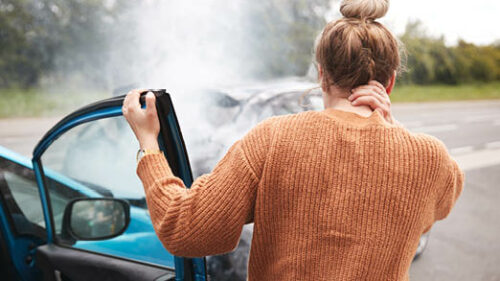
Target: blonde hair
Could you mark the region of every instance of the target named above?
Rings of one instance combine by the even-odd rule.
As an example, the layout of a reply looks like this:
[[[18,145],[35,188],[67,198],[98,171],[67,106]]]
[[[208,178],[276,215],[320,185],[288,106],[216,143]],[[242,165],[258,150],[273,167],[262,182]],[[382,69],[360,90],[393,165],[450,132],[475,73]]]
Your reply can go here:
[[[323,70],[322,88],[327,90],[331,86],[335,86],[341,89],[349,90],[361,85],[367,84],[371,80],[375,80],[387,86],[395,71],[399,70],[401,63],[400,52],[400,43],[385,26],[376,21],[387,13],[389,6],[389,0],[343,0],[339,9],[344,17],[336,21],[331,22],[326,25],[316,46],[316,60]]]

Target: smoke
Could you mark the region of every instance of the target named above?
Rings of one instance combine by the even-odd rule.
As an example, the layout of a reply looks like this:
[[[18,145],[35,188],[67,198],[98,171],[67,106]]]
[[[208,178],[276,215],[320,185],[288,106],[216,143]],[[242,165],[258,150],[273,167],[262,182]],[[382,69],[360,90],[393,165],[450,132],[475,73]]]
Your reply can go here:
[[[241,102],[257,94],[266,99],[283,91],[311,88],[310,83],[285,80],[272,83],[263,83],[262,77],[276,77],[306,73],[310,62],[313,39],[324,23],[323,13],[328,7],[329,0],[284,1],[256,2],[240,0],[227,1],[223,0],[191,1],[174,0],[164,1],[157,0],[121,2],[108,0],[106,5],[111,9],[121,4],[117,16],[105,19],[102,23],[102,31],[107,49],[92,56],[99,67],[81,68],[77,70],[87,72],[86,76],[101,78],[110,89],[120,89],[117,94],[125,94],[128,88],[165,88],[171,94],[190,157],[195,176],[210,171],[232,143],[253,127],[259,121],[275,113],[274,111],[264,112],[261,99],[245,104]],[[251,226],[246,226],[242,243],[236,252],[221,258],[209,258],[209,268],[212,273],[222,270],[221,264],[231,263],[233,268],[224,274],[233,276],[231,280],[244,279],[251,236]],[[80,50],[85,50],[87,46],[82,43]],[[95,48],[89,48],[90,52],[95,52]]]
[[[195,4],[190,1],[172,0],[174,1],[142,1],[130,6],[121,19],[127,27],[118,29],[111,42],[113,55],[111,64],[115,73],[116,85],[133,83],[140,87],[153,88],[166,88],[173,94],[177,96],[202,88],[214,88],[223,85],[238,83],[245,79],[245,68],[249,62],[244,62],[246,49],[245,36],[242,23],[245,9],[245,1],[220,1],[216,0],[200,1]]]
[[[109,90],[131,85],[149,88],[163,87],[178,95],[200,88],[212,88],[280,77],[305,75],[311,63],[313,41],[323,26],[330,9],[331,0],[302,0],[257,2],[241,0],[227,1],[220,0],[192,1],[171,0],[167,1],[155,0],[138,1],[102,0],[79,9],[77,13],[69,8],[57,7],[59,21],[65,22],[65,18],[82,20],[71,20],[62,28],[50,30],[69,30],[69,40],[57,39],[66,43],[57,53],[56,64],[63,77],[68,73],[80,73],[89,79],[89,84],[105,85]]]
[[[257,2],[242,0],[227,1],[223,0],[192,1],[174,0],[165,1],[157,0],[104,0],[92,2],[74,0],[67,2],[57,3],[45,0],[43,11],[54,18],[46,29],[59,41],[65,43],[56,54],[55,64],[58,69],[54,90],[61,87],[61,80],[80,89],[79,93],[104,88],[108,93],[123,94],[133,88],[165,88],[171,94],[189,152],[195,175],[210,171],[231,144],[255,125],[264,115],[255,114],[246,107],[244,114],[240,114],[244,108],[238,102],[264,92],[274,93],[296,87],[294,82],[287,81],[264,85],[265,79],[297,75],[305,75],[311,63],[313,40],[325,22],[325,14],[329,9],[331,0],[302,0]],[[216,100],[229,94],[237,99],[234,105],[230,99]],[[71,31],[62,35],[65,30]]]

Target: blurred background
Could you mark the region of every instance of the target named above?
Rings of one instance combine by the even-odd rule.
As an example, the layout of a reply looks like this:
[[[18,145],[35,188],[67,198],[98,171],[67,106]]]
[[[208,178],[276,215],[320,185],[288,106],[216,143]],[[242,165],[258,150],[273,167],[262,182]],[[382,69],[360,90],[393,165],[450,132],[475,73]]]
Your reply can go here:
[[[203,109],[206,105],[204,100],[195,98],[193,94],[208,90],[229,93],[234,97],[266,91],[304,90],[316,83],[316,73],[312,59],[314,41],[326,23],[339,17],[339,1],[315,0],[224,1],[220,0],[197,1],[123,0],[0,0],[0,144],[28,156],[41,135],[65,115],[90,102],[125,93],[132,88],[166,88],[172,95],[191,156],[201,153],[190,140],[198,120],[196,115],[189,114],[192,108]],[[498,219],[500,192],[500,94],[500,2],[492,0],[461,1],[393,0],[389,12],[381,21],[393,31],[405,46],[405,69],[400,75],[392,98],[395,116],[411,130],[432,134],[443,140],[466,173],[466,188],[451,217],[433,228],[425,253],[413,263],[410,274],[412,280],[500,280],[500,223]],[[253,125],[249,122],[229,139],[236,139]],[[218,152],[213,163],[224,153]],[[203,130],[219,129],[214,126]]]
[[[292,76],[306,76],[311,73],[313,44],[315,38],[327,22],[338,17],[339,1],[321,0],[276,0],[260,3],[238,0],[229,2],[214,0],[198,2],[148,0],[142,1],[95,0],[0,0],[0,95],[0,117],[53,115],[66,112],[76,102],[92,100],[100,95],[104,96],[116,89],[132,85],[137,86],[199,87],[207,88],[256,80],[261,81]],[[381,20],[405,43],[407,54],[407,71],[401,75],[394,101],[416,101],[499,98],[500,63],[499,4],[492,0],[466,2],[425,0],[421,1],[393,1],[389,14]],[[310,75],[311,82],[315,80],[315,75]]]

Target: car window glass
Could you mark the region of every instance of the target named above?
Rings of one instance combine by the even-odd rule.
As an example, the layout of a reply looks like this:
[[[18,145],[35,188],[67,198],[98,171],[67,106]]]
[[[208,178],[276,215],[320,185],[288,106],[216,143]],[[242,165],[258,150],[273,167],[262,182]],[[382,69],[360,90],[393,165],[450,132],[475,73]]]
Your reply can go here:
[[[41,157],[49,195],[58,243],[68,244],[74,247],[107,254],[174,267],[173,256],[166,251],[154,232],[146,204],[144,190],[140,181],[136,174],[136,161],[135,157],[138,147],[138,143],[124,118],[121,116],[88,122],[73,128],[63,134],[51,144]],[[64,210],[69,202],[73,199],[82,197],[91,198],[110,197],[124,199],[130,204],[130,213],[131,221],[124,233],[117,237],[111,239],[96,241],[73,241],[66,236],[62,228]]]
[[[35,235],[39,237],[44,237],[46,233],[44,229],[45,225],[39,191],[33,170],[12,162],[4,158],[0,158],[0,189],[3,205],[6,207],[13,225],[17,234]]]
[[[65,133],[50,146],[42,158],[44,168],[48,168],[53,171],[78,182],[103,195],[111,195],[116,197],[139,198],[144,195],[142,185],[135,172],[136,165],[134,156],[138,148],[138,144],[132,132],[123,118],[117,117],[95,121],[78,126]]]
[[[77,183],[72,181],[54,173],[50,173],[46,177],[47,188],[49,192],[52,211],[52,216],[54,223],[55,230],[57,235],[60,235],[62,231],[62,224],[63,220],[64,210],[67,204],[73,199],[84,197],[86,197],[84,193],[77,191],[79,190],[71,187],[77,186]]]

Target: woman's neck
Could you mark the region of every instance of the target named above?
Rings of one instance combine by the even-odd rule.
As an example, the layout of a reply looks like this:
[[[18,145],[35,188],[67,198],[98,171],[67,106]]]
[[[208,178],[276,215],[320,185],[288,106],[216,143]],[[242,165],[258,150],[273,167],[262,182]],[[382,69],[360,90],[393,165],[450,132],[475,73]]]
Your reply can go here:
[[[373,111],[369,106],[353,106],[351,102],[348,98],[350,94],[349,92],[340,90],[332,87],[328,93],[323,92],[323,97],[324,105],[325,109],[331,108],[344,111],[351,112],[367,117],[371,115]]]

